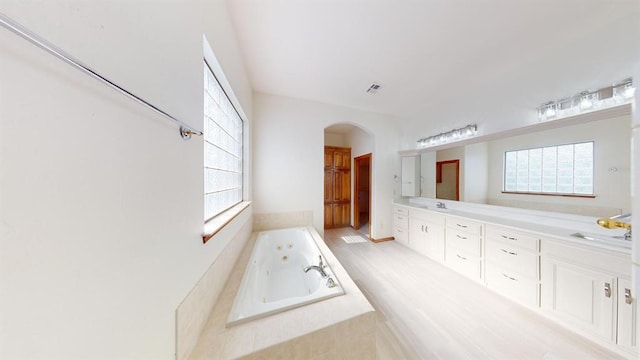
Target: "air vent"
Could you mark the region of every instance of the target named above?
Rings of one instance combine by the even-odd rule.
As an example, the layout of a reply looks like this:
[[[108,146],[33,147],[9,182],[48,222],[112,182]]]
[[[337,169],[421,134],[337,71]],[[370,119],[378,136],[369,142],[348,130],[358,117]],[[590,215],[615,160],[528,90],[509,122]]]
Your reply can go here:
[[[372,83],[369,88],[368,88],[366,92],[370,94],[374,95],[380,90],[381,86],[381,85],[374,83]]]

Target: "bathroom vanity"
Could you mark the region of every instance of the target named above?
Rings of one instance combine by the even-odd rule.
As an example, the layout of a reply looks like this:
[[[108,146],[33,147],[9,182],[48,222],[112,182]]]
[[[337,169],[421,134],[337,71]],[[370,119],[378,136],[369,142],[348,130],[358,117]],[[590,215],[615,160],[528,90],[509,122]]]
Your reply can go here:
[[[396,201],[393,205],[394,234],[397,241],[506,297],[531,309],[629,358],[638,358],[638,338],[636,321],[637,301],[631,294],[631,241],[612,237],[620,231],[599,229],[593,218],[478,204],[450,203],[451,209],[435,207],[435,201],[424,198]],[[585,233],[594,235],[578,237],[576,233]]]

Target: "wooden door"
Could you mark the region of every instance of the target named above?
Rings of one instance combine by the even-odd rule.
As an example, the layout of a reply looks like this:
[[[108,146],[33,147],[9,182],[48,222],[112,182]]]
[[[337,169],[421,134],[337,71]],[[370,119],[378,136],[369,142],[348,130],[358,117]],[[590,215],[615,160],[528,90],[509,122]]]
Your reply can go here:
[[[351,159],[351,148],[325,147],[324,162],[324,188],[325,220],[324,224],[325,228],[330,228],[341,227],[350,225],[351,179],[350,165]]]

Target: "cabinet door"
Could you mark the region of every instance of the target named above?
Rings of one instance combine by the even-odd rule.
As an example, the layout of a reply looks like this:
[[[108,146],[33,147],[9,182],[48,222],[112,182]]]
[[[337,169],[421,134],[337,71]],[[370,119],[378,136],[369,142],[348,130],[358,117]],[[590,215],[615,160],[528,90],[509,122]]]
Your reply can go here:
[[[350,169],[350,161],[351,163],[350,154],[350,149],[348,150],[335,150],[333,153],[333,166],[337,169]]]
[[[331,169],[325,169],[324,174],[324,202],[326,203],[330,202],[334,200],[334,188],[333,173]]]
[[[324,154],[324,167],[327,168],[332,168],[333,166],[333,150],[331,149],[325,149]]]
[[[401,196],[420,196],[420,156],[405,156],[401,158]]]
[[[444,262],[445,250],[445,243],[444,226],[438,225],[431,223],[425,223],[426,243],[426,255],[435,260],[440,262]]]
[[[618,330],[617,343],[622,346],[637,351],[637,340],[638,340],[636,323],[637,319],[637,300],[631,296],[631,281],[618,278]]]
[[[426,244],[427,242],[424,222],[422,220],[411,217],[409,220],[409,246],[416,251],[422,254],[426,255]]]
[[[568,263],[548,257],[542,257],[541,262],[541,305],[542,309],[563,320],[595,335],[611,341],[615,341],[615,329],[616,323],[615,318],[616,278],[611,275],[591,270],[584,267]]]
[[[350,223],[350,203],[343,204],[345,203],[338,203],[333,205],[333,227],[339,227],[348,226]]]
[[[334,190],[333,199],[336,201],[350,201],[350,172],[344,171],[334,171]]]
[[[332,228],[334,227],[333,218],[333,204],[329,203],[325,203],[324,208],[324,228],[327,229]]]

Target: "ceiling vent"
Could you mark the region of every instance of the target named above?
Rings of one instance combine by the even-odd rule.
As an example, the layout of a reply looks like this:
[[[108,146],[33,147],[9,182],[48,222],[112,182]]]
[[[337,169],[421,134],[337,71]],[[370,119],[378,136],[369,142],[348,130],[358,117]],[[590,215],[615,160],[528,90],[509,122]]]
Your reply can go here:
[[[374,95],[380,90],[381,86],[380,84],[372,83],[369,88],[368,88],[366,92],[372,95]]]

